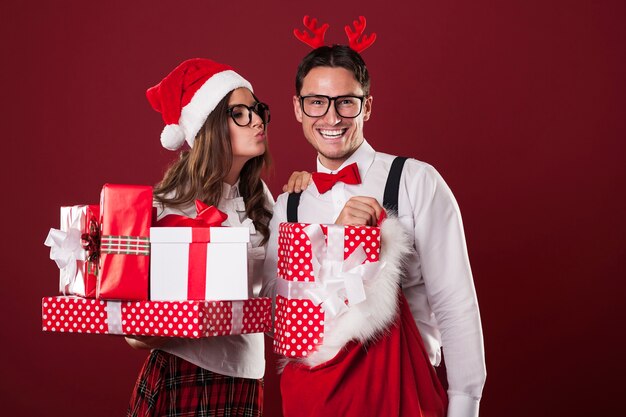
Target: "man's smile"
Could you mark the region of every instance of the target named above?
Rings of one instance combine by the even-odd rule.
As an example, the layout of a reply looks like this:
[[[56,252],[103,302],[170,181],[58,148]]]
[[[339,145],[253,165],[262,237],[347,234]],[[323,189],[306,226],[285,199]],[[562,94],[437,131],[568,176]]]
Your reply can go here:
[[[348,129],[346,128],[343,128],[339,129],[317,129],[317,130],[323,138],[328,139],[336,139],[340,138],[345,134]]]

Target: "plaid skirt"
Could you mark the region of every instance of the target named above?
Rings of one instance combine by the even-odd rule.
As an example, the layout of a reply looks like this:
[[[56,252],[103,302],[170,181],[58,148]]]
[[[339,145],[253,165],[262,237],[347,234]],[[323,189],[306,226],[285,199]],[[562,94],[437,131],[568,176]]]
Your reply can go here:
[[[159,350],[153,350],[146,360],[134,387],[126,417],[184,417],[188,416],[209,417],[262,417],[263,395],[263,379],[250,379],[226,376],[203,369],[176,356]]]

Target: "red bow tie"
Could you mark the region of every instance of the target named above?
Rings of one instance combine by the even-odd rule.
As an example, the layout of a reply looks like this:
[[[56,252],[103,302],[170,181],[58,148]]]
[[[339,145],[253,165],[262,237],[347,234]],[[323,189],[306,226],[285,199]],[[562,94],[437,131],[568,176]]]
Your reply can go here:
[[[356,163],[352,163],[339,171],[335,174],[331,174],[316,172],[312,174],[312,178],[320,194],[323,194],[332,188],[334,184],[340,181],[346,184],[361,184],[361,179],[359,173],[358,168]]]

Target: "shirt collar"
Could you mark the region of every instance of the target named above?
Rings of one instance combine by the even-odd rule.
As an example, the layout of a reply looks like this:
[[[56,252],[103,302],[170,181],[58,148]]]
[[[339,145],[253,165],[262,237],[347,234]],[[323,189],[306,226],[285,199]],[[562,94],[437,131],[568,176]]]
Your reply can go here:
[[[318,157],[317,160],[317,171],[324,173],[336,173],[348,165],[356,162],[358,166],[360,178],[365,179],[366,174],[373,162],[375,157],[375,151],[364,138],[362,143],[348,159],[336,170],[331,170],[323,166]]]
[[[240,196],[239,191],[239,178],[236,183],[232,185],[232,186],[224,182],[223,183],[222,194],[222,198],[228,199],[232,199]]]

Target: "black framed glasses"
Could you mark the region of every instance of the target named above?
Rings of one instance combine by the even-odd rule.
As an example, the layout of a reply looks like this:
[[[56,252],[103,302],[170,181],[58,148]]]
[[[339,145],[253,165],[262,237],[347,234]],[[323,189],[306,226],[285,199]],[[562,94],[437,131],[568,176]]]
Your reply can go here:
[[[243,104],[237,104],[228,108],[227,112],[237,126],[244,127],[249,126],[252,120],[252,112],[256,113],[261,119],[263,124],[266,125],[270,122],[270,112],[269,107],[266,103],[258,102],[252,106],[248,106]]]
[[[334,102],[334,107],[337,114],[343,118],[354,118],[360,115],[363,105],[364,96],[356,96],[348,95],[332,97],[321,95],[309,95],[307,96],[300,96],[301,107],[305,115],[312,117],[322,117],[327,114],[330,107],[331,102]]]

